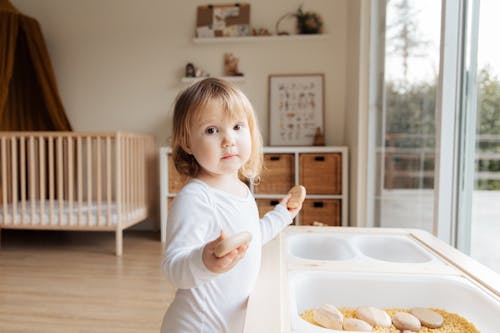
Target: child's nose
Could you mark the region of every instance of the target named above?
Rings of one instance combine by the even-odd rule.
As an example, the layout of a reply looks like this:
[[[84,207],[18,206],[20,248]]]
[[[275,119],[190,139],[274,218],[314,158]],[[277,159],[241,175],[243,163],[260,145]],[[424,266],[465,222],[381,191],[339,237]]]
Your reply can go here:
[[[231,146],[235,144],[235,139],[233,133],[229,132],[225,132],[224,135],[222,143],[223,147],[226,147]]]

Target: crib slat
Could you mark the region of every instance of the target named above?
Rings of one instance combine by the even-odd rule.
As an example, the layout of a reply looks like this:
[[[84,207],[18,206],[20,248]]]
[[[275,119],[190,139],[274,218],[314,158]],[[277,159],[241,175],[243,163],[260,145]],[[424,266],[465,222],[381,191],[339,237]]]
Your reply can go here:
[[[136,155],[134,160],[135,164],[135,187],[134,185],[135,200],[134,209],[137,209],[139,200],[140,192],[139,177],[140,167],[139,169],[140,157],[140,149],[138,140],[136,138],[135,143],[135,155]]]
[[[73,225],[73,189],[74,185],[73,166],[73,138],[68,136],[66,137],[67,141],[67,167],[68,171],[67,174],[68,176],[67,181],[68,195],[67,193],[68,199],[69,210],[68,215],[68,221],[69,225]]]
[[[87,176],[86,174],[87,186],[87,225],[91,225],[91,214],[92,206],[91,208],[92,192],[92,168],[91,170],[92,164],[91,166],[92,158],[92,145],[91,138],[89,135],[87,138],[86,136],[87,162]]]
[[[35,224],[35,199],[36,201],[35,192],[35,182],[36,182],[35,178],[34,143],[34,139],[31,135],[28,140],[28,184],[30,203],[31,210],[30,214],[31,224]]]
[[[55,185],[54,168],[54,138],[52,137],[48,137],[49,159],[49,215],[50,225],[55,225],[54,212]]]
[[[23,224],[27,224],[25,219],[26,215],[26,159],[25,138],[21,136],[20,141],[21,166],[21,219],[20,223]]]
[[[122,168],[123,164],[122,159],[122,140],[120,134],[117,134],[116,139],[116,177],[116,192],[115,190],[117,201],[117,230],[120,226],[122,214],[122,173]]]
[[[141,153],[142,149],[142,144],[139,139],[136,142],[136,155],[137,153],[136,160],[136,189],[137,193],[136,200],[136,208],[139,208],[142,194],[142,187],[140,183],[141,173],[142,169],[141,166],[141,162],[143,159],[143,157]]]
[[[130,142],[130,138],[126,136],[125,141],[125,152],[124,150],[123,154],[125,157],[125,164],[124,162],[125,170],[125,179],[122,181],[126,184],[125,191],[126,198],[125,203],[126,201],[125,209],[126,207],[125,214],[125,219],[127,222],[129,218],[130,208],[130,155],[130,146],[131,148]]]
[[[44,217],[45,209],[45,153],[45,141],[42,135],[39,139],[39,180],[40,192],[39,190],[40,210],[40,223],[45,224],[43,217]]]
[[[137,209],[141,205],[142,189],[145,183],[142,184],[143,186],[141,186],[140,179],[143,178],[142,175],[142,163],[144,160],[144,156],[142,153],[142,149],[143,145],[141,141],[138,140],[137,143],[137,155],[138,153],[136,165],[137,163],[137,173],[136,177],[137,187]]]
[[[96,183],[97,190],[97,194],[96,192],[97,198],[96,197],[97,202],[97,219],[96,221],[97,225],[100,225],[101,219],[101,195],[102,189],[101,182],[102,184],[101,167],[101,142],[100,137],[96,137],[96,159],[97,169],[96,167],[97,176],[96,174],[97,180],[97,185]]]
[[[83,163],[82,158],[82,141],[80,136],[78,136],[77,139],[77,184],[78,210],[77,208],[78,214],[78,226],[82,226],[82,205],[83,197],[82,193],[83,189],[82,178],[82,167]]]
[[[62,225],[63,219],[64,204],[63,202],[64,198],[63,179],[64,179],[63,174],[63,156],[62,139],[63,139],[60,135],[57,139],[57,154],[56,152],[57,160],[57,170],[58,200],[59,208],[58,217],[59,215],[58,225]]]
[[[6,137],[2,137],[1,140],[1,152],[2,160],[1,167],[2,173],[1,171],[2,178],[0,182],[2,191],[2,202],[3,208],[2,206],[3,216],[3,223],[6,224],[7,220],[7,190],[8,186],[7,177],[7,162],[6,141]]]
[[[106,187],[107,209],[107,221],[106,225],[110,226],[112,225],[111,216],[111,204],[112,200],[111,195],[111,185],[112,187],[111,178],[111,139],[108,135],[106,138]]]
[[[128,194],[127,207],[127,222],[130,218],[130,213],[132,209],[132,180],[133,182],[132,175],[132,161],[133,147],[132,138],[129,137],[127,141],[128,141],[127,150],[127,190]]]
[[[12,171],[12,185],[11,183],[12,189],[12,214],[13,218],[12,222],[16,221],[17,212],[17,208],[18,196],[17,192],[18,188],[17,169],[17,136],[16,138],[15,136],[11,138],[11,151],[12,157],[11,155]]]
[[[130,179],[131,197],[131,204],[130,211],[133,212],[136,206],[136,198],[137,194],[136,189],[136,171],[137,155],[137,151],[136,142],[135,138],[131,138],[131,156],[130,161],[131,175]],[[129,217],[132,218],[132,216]]]

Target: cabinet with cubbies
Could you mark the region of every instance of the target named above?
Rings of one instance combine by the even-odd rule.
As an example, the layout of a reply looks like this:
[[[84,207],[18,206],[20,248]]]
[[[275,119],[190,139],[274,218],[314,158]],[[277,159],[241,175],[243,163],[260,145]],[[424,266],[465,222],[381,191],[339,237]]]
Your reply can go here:
[[[264,166],[259,182],[250,182],[250,189],[254,196],[261,216],[273,208],[292,186],[300,184],[306,187],[307,193],[302,209],[294,222],[301,225],[311,225],[314,221],[333,226],[348,226],[348,169],[347,165],[348,157],[347,147],[264,147]],[[166,228],[168,209],[169,204],[184,184],[172,163],[170,147],[161,147],[160,151],[161,189],[161,221],[162,241],[166,241]]]

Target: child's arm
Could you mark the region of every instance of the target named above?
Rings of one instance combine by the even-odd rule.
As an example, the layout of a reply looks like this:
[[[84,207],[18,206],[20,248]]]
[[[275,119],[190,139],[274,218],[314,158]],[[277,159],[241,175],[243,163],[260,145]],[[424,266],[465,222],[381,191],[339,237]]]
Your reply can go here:
[[[262,245],[273,239],[280,231],[291,223],[298,213],[302,207],[302,201],[297,208],[291,209],[292,208],[287,208],[287,204],[291,197],[291,194],[287,194],[273,210],[265,214],[260,221],[262,240]]]

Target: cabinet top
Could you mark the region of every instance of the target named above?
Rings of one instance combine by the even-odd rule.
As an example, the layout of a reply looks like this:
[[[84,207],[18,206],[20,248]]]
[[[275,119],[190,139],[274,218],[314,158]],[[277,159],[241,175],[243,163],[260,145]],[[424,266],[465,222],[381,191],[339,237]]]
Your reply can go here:
[[[349,147],[345,146],[284,146],[280,147],[276,146],[266,146],[262,149],[264,153],[323,153],[338,152],[347,153]],[[160,147],[160,153],[171,153],[171,147],[167,146],[162,146],[164,147]]]
[[[296,153],[294,152],[301,153],[319,153],[336,152],[340,152],[347,153],[348,147],[346,146],[266,146],[262,149],[264,153]]]

